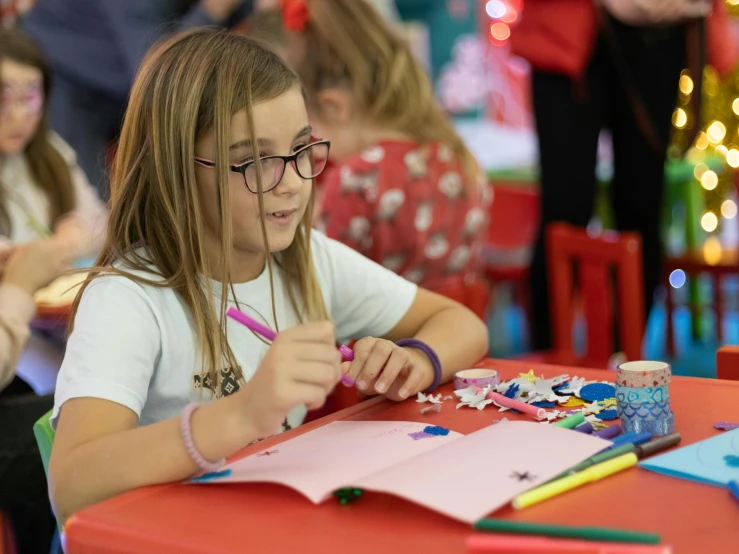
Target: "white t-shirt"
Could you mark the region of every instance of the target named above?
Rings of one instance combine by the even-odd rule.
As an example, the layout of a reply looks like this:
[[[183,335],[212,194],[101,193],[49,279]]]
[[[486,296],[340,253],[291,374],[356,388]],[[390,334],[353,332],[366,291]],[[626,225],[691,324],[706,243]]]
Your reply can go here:
[[[209,391],[200,388],[200,356],[188,310],[184,302],[172,289],[141,285],[123,276],[105,276],[94,280],[86,290],[81,300],[57,383],[52,425],[56,426],[60,409],[67,400],[78,397],[92,397],[106,399],[126,406],[138,415],[141,426],[177,416],[189,402],[212,400]],[[355,251],[314,231],[312,235],[312,251],[318,279],[328,311],[341,341],[368,336],[381,337],[391,330],[404,316],[415,298],[417,287],[394,273],[367,259]],[[248,382],[255,372],[269,347],[244,327],[228,318],[227,329],[229,344]],[[269,276],[266,267],[260,276],[249,282],[233,285],[241,310],[274,328],[269,289]],[[299,322],[283,289],[280,269],[274,266],[276,312],[280,331],[294,326]],[[306,414],[305,406],[300,406],[289,413],[288,424],[292,427],[301,424]],[[238,385],[223,372],[224,395],[234,392]]]

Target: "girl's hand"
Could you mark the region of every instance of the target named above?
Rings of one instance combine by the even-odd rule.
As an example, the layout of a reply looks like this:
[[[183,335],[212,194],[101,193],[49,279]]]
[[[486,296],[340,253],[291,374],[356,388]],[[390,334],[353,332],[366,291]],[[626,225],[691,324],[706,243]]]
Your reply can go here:
[[[53,238],[40,239],[15,247],[8,259],[5,269],[3,279],[6,282],[14,284],[32,295],[71,268],[70,256],[68,250]]]
[[[344,372],[354,379],[358,390],[365,395],[382,394],[393,400],[403,400],[430,386],[434,376],[433,367],[430,360],[420,351],[400,347],[388,340],[367,337],[357,342],[354,347],[355,357],[353,361],[342,364]]]
[[[336,347],[334,326],[328,322],[311,322],[280,332],[268,351],[254,376],[239,394],[243,394],[245,420],[257,433],[261,439],[277,432],[289,412],[303,403],[310,411],[321,407],[330,393],[341,378],[341,355]]]

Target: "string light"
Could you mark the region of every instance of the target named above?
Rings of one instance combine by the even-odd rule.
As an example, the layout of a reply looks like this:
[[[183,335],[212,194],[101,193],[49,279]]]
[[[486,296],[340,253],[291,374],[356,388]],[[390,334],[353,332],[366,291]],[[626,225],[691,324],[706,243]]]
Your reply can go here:
[[[705,150],[708,146],[708,139],[706,133],[701,131],[696,138],[695,147],[700,150]]]
[[[718,121],[713,121],[709,126],[707,130],[707,134],[709,142],[713,144],[719,144],[723,140],[726,135],[726,126],[722,122]]]
[[[729,199],[724,201],[721,206],[721,212],[723,217],[728,220],[736,217],[738,210],[737,205],[733,200]]]
[[[491,19],[499,19],[503,17],[506,13],[507,9],[505,4],[500,0],[490,0],[485,7],[486,12]]]
[[[700,180],[703,174],[709,169],[707,165],[703,163],[697,163],[694,168],[693,172],[696,179]]]
[[[739,151],[735,148],[730,148],[726,156],[726,161],[729,166],[733,168],[739,168]]]
[[[717,187],[718,183],[718,177],[716,173],[711,170],[707,170],[701,175],[700,179],[701,185],[704,189],[709,190],[713,190]]]
[[[687,115],[684,109],[678,107],[674,110],[672,119],[673,125],[679,129],[684,128],[687,122]]]
[[[713,232],[717,228],[718,224],[718,218],[714,213],[709,211],[704,214],[701,219],[701,225],[703,229],[707,232]]]
[[[737,115],[739,115],[739,98],[735,98],[733,102],[732,103],[732,108],[733,112]]]
[[[679,83],[679,87],[681,92],[686,95],[690,95],[692,93],[694,86],[693,82],[690,76],[684,73],[680,78]]]
[[[506,41],[510,36],[511,31],[508,25],[504,23],[500,22],[496,22],[491,25],[490,29],[490,33],[492,37],[498,41]]]

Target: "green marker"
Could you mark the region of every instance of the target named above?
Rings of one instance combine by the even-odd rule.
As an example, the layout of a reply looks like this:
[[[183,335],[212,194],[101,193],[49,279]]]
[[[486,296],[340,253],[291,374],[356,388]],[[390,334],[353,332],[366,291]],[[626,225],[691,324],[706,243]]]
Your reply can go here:
[[[636,447],[632,444],[625,444],[618,447],[598,454],[572,467],[561,474],[550,480],[553,481],[576,473],[594,465],[625,454],[636,451]]]
[[[569,429],[573,429],[584,422],[585,418],[582,412],[579,412],[568,417],[556,422],[551,425],[555,426]]]
[[[597,541],[644,544],[660,544],[660,538],[657,534],[615,529],[594,527],[575,527],[505,520],[501,519],[483,519],[474,524],[475,529],[481,531],[533,535],[552,537],[561,537]]]

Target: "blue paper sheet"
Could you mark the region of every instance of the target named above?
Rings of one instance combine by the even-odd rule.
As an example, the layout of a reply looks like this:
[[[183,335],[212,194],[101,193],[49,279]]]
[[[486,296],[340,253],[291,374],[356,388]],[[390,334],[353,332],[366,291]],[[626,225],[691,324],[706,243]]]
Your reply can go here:
[[[739,481],[739,467],[734,467],[732,462],[739,454],[739,428],[664,454],[641,462],[640,465],[646,469],[672,476],[720,486],[727,486],[730,481],[735,480]]]

